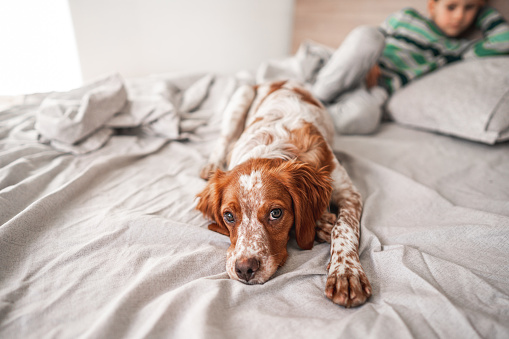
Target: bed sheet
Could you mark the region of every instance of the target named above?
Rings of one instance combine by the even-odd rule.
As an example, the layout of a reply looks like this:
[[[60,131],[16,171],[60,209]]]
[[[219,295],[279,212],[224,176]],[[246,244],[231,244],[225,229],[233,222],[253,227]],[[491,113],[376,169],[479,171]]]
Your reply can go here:
[[[373,136],[336,136],[334,150],[361,192],[365,203],[361,224],[360,258],[373,287],[373,296],[361,307],[347,310],[332,303],[324,295],[329,245],[316,243],[311,251],[300,250],[293,238],[288,245],[289,259],[265,285],[249,286],[229,279],[224,269],[229,238],[206,229],[208,223],[195,208],[195,196],[206,184],[198,175],[218,137],[222,109],[241,78],[216,76],[208,91],[207,99],[192,111],[181,116],[179,141],[131,131],[112,136],[102,149],[83,155],[72,155],[38,142],[34,124],[37,105],[29,104],[0,112],[0,338],[240,338],[336,338],[345,336],[351,338],[434,338],[503,338],[509,336],[509,143],[489,146],[385,123]],[[174,82],[161,76],[158,81]]]

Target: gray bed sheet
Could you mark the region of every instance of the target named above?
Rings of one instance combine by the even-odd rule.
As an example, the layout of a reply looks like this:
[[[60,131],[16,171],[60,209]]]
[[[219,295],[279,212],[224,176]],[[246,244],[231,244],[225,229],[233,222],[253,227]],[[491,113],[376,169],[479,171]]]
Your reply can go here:
[[[313,250],[300,250],[292,237],[288,245],[289,259],[265,285],[249,286],[229,279],[224,269],[229,238],[206,229],[208,223],[195,208],[195,196],[206,184],[198,175],[219,134],[221,110],[239,79],[216,78],[205,101],[198,108],[182,117],[181,126],[185,140],[175,141],[152,135],[129,133],[112,136],[102,149],[83,155],[68,154],[38,142],[34,127],[36,106],[23,106],[0,112],[0,338],[207,338],[507,338],[509,334],[509,143],[490,146],[384,123],[376,134],[369,136],[337,136],[333,148],[361,192],[365,203],[361,224],[360,258],[373,287],[373,295],[365,305],[348,310],[331,303],[324,295],[329,245],[315,243]]]

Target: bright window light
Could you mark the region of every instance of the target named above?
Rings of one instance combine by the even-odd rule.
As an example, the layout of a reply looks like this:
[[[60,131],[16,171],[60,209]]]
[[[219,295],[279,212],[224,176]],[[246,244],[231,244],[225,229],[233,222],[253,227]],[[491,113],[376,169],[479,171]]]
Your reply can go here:
[[[0,0],[0,96],[56,91],[64,91],[80,86],[83,82],[70,12],[67,0]]]

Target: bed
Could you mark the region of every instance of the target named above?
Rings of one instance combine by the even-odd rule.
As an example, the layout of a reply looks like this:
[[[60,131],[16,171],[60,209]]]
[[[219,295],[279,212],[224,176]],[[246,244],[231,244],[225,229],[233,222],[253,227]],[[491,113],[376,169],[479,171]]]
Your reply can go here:
[[[207,230],[208,223],[195,208],[195,196],[206,184],[198,175],[218,137],[222,111],[235,89],[242,84],[287,76],[310,82],[317,67],[332,50],[312,34],[298,39],[315,39],[318,43],[300,41],[295,54],[287,59],[266,62],[253,74],[244,71],[236,75],[198,74],[185,75],[163,74],[137,79],[123,79],[116,75],[75,93],[26,95],[23,103],[0,112],[0,337],[5,338],[337,338],[412,338],[507,338],[509,334],[509,145],[503,132],[477,131],[483,137],[466,139],[473,133],[457,133],[448,121],[439,122],[442,129],[416,125],[415,121],[397,121],[398,112],[373,135],[336,136],[333,148],[363,196],[364,208],[361,224],[360,259],[373,287],[373,295],[365,305],[348,310],[332,303],[323,295],[330,245],[317,242],[312,250],[300,250],[292,237],[288,245],[289,259],[265,285],[249,286],[230,279],[224,269],[229,237]],[[114,105],[129,106],[129,115],[116,114],[97,125],[64,127],[90,137],[87,142],[71,143],[52,135],[42,136],[54,109],[96,88],[96,106],[117,113]],[[500,72],[509,57],[502,57],[490,69]],[[503,124],[508,112],[498,105],[498,123]],[[316,1],[316,9],[330,11],[329,1]],[[310,0],[296,1],[296,13],[304,13],[301,6],[309,6]],[[418,104],[405,102],[401,97],[406,113],[417,109]],[[398,4],[395,0],[385,9],[390,12]]]

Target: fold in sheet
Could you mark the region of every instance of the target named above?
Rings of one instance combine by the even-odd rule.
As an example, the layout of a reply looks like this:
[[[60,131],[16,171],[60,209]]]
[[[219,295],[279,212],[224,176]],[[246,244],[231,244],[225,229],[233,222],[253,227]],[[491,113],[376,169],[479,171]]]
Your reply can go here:
[[[68,92],[51,94],[43,100],[37,112],[35,129],[45,138],[67,144],[75,144],[94,133],[116,114],[120,111],[127,101],[127,93],[122,80],[119,75],[113,75],[77,89]]]
[[[207,96],[214,79],[213,75],[208,74],[199,78],[187,88],[179,88],[160,79],[140,85],[131,92],[120,75],[115,74],[68,92],[49,94],[42,100],[37,111],[35,128],[39,133],[39,140],[50,145],[59,150],[76,154],[85,154],[101,148],[117,130],[139,128],[141,133],[173,140],[180,139],[180,115],[194,110],[202,103]]]

